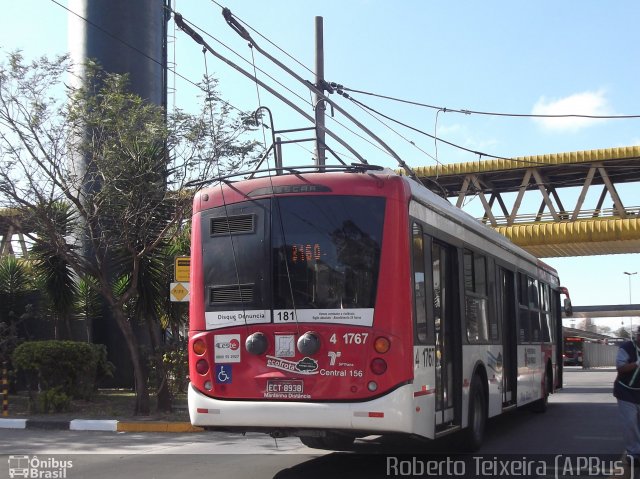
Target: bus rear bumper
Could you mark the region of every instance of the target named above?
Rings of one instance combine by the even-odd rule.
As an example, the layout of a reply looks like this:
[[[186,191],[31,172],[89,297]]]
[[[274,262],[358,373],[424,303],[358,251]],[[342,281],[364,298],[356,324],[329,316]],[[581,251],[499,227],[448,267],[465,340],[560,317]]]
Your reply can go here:
[[[412,385],[408,384],[397,389],[384,396],[368,401],[350,403],[340,402],[309,402],[258,400],[253,401],[231,400],[220,400],[203,395],[190,384],[188,391],[188,399],[190,418],[193,425],[197,426],[243,430],[316,429],[324,430],[363,431],[374,433],[414,433],[414,418],[412,412],[414,408]]]

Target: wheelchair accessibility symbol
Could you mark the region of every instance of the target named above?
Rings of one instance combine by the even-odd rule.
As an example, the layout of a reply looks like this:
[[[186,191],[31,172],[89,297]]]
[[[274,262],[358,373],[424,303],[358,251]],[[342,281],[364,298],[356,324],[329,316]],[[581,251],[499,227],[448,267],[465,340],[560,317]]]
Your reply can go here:
[[[227,364],[219,364],[215,366],[215,382],[218,384],[228,384],[232,383],[232,366]]]

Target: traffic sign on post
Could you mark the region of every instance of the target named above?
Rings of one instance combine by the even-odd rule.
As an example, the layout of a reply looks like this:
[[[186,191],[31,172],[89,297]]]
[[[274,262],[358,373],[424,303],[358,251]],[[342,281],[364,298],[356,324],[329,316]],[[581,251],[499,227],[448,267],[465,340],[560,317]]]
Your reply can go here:
[[[179,256],[175,258],[174,279],[177,282],[187,283],[190,282],[190,257],[186,256]]]
[[[177,282],[175,283],[171,283],[170,288],[170,300],[173,302],[189,302],[190,298],[190,283],[185,283]]]

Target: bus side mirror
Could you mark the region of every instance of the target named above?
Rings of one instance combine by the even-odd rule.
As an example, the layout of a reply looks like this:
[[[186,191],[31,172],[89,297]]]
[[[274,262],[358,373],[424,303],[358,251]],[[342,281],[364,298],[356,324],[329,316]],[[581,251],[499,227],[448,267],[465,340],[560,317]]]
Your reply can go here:
[[[569,298],[565,298],[564,301],[564,311],[567,317],[572,315],[572,306],[571,301]]]

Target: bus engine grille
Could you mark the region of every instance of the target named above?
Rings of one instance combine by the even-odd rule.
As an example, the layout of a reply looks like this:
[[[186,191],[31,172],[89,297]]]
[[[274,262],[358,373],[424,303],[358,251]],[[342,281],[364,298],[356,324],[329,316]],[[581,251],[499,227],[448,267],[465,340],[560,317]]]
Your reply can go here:
[[[247,304],[253,302],[253,284],[245,284],[239,285],[231,285],[211,288],[210,293],[210,304],[214,305],[235,303],[233,304]]]
[[[216,236],[234,234],[240,234],[253,233],[255,229],[254,215],[251,214],[247,215],[238,215],[234,216],[211,218],[210,231],[211,236]]]

